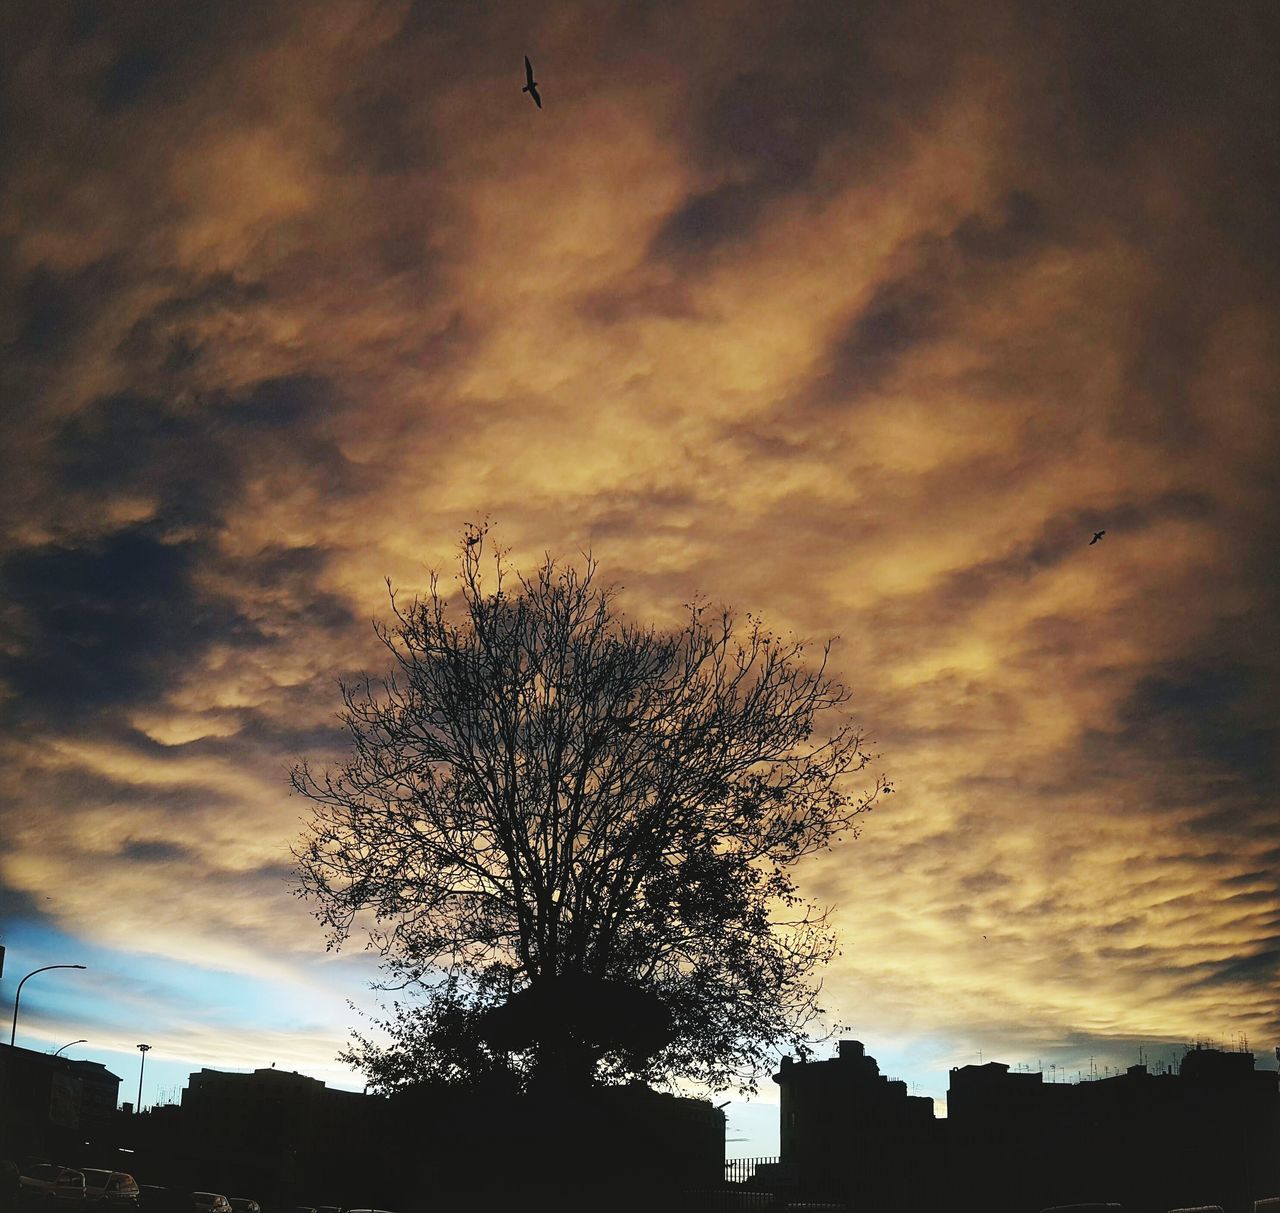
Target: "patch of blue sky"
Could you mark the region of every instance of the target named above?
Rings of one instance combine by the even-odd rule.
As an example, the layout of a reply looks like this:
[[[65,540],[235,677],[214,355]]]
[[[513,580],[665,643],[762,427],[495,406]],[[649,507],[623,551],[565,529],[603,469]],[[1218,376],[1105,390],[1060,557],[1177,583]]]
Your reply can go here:
[[[345,1005],[345,996],[357,994],[364,972],[359,964],[343,966],[345,974],[328,965],[323,973],[281,966],[276,980],[135,952],[128,952],[73,938],[47,923],[23,922],[9,932],[2,998],[9,1006],[22,975],[49,964],[85,964],[85,972],[62,970],[39,974],[22,988],[21,1023],[36,1031],[43,1022],[79,1023],[100,1028],[132,1024],[162,1026],[167,1022],[197,1023],[210,1030],[242,1028],[256,1032],[324,1029],[355,1018]],[[348,975],[356,988],[345,992],[341,987]]]

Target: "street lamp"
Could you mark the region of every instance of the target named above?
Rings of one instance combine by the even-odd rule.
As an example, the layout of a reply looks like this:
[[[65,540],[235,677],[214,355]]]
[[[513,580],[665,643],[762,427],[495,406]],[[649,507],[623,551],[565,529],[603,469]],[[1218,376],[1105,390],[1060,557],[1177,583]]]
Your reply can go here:
[[[67,1048],[80,1043],[87,1043],[86,1038],[81,1038],[81,1039],[69,1042],[57,1049],[53,1055],[55,1057],[59,1055]]]
[[[54,969],[70,968],[84,970],[86,966],[79,964],[56,964],[42,967],[29,973],[19,982],[15,997],[10,1044],[13,1048],[16,1037],[16,1026],[18,1017],[19,1003],[22,987],[28,979],[38,973]]]
[[[149,1044],[141,1043],[136,1046],[141,1053],[141,1059],[139,1080],[137,1101],[135,1105],[135,1113],[141,1113],[141,1100],[143,1080],[143,1075],[145,1068],[145,1059],[146,1053],[153,1047]]]

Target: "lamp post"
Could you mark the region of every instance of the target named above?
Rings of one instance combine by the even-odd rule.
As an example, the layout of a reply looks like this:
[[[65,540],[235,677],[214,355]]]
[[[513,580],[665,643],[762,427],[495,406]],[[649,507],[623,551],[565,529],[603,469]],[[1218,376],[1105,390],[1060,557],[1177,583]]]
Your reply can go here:
[[[88,1041],[84,1038],[70,1042],[69,1042],[56,1050],[53,1056],[58,1056],[67,1048],[80,1043],[85,1043]]]
[[[145,1059],[146,1053],[153,1047],[149,1044],[141,1043],[136,1046],[141,1053],[141,1059],[139,1080],[137,1101],[135,1105],[135,1113],[140,1114],[141,1110],[141,1100],[143,1080],[143,1075],[145,1068]]]
[[[86,966],[79,964],[56,964],[42,967],[29,973],[20,980],[15,996],[10,1046],[13,1047],[16,1039],[16,1026],[18,1018],[19,1004],[22,987],[28,979],[38,973],[54,969],[61,969],[66,968],[84,970]]]

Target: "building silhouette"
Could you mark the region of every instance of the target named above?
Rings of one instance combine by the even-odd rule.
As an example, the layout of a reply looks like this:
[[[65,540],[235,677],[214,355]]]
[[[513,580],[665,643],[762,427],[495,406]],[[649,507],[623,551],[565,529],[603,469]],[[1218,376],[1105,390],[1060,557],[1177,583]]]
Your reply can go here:
[[[774,1080],[780,1087],[780,1181],[801,1190],[832,1191],[883,1210],[913,1208],[927,1201],[933,1180],[919,1164],[922,1158],[937,1156],[940,1129],[931,1098],[908,1095],[906,1083],[880,1074],[877,1062],[858,1040],[841,1040],[834,1059],[796,1062],[785,1056]]]
[[[84,1139],[105,1133],[114,1119],[121,1079],[98,1062],[70,1059],[10,1045],[0,1045],[0,1141],[7,1156],[46,1154],[82,1146]]]
[[[270,1068],[241,1073],[204,1069],[190,1075],[180,1106],[160,1106],[134,1119],[132,1170],[148,1182],[249,1197],[272,1209],[325,1205],[417,1211],[457,1204],[496,1209],[523,1207],[545,1195],[561,1208],[592,1207],[607,1193],[609,1208],[658,1208],[683,1189],[716,1187],[723,1178],[725,1115],[707,1101],[657,1093],[640,1084],[597,1088],[567,1096],[419,1085],[386,1097],[335,1090],[305,1075]]]
[[[284,1204],[343,1204],[387,1207],[385,1191],[370,1192],[369,1168],[365,1166],[363,1185],[353,1182],[353,1159],[364,1165],[376,1156],[383,1131],[381,1098],[329,1087],[317,1078],[269,1067],[245,1073],[204,1068],[191,1074],[181,1094],[181,1104],[158,1107],[136,1118],[133,1147],[138,1157],[137,1170],[153,1182],[168,1186],[194,1187]]]
[[[144,1182],[251,1197],[274,1209],[322,1205],[415,1211],[460,1202],[495,1209],[546,1197],[565,1210],[606,1205],[619,1210],[662,1208],[679,1192],[715,1190],[723,1177],[725,1114],[707,1101],[660,1094],[638,1084],[559,1094],[421,1086],[384,1097],[330,1088],[316,1078],[271,1067],[246,1073],[204,1069],[190,1075],[180,1103],[136,1115],[115,1111],[121,1080],[100,1064],[0,1046],[3,1155],[129,1169]],[[844,1040],[829,1060],[783,1060],[774,1079],[780,1090],[780,1160],[757,1168],[751,1183],[786,1202],[835,1201],[852,1211],[1030,1213],[1056,1204],[1119,1202],[1128,1213],[1164,1213],[1171,1208],[1218,1205],[1228,1213],[1250,1213],[1254,1201],[1280,1195],[1280,1075],[1256,1069],[1252,1053],[1190,1048],[1175,1069],[1155,1074],[1139,1064],[1114,1077],[1057,1084],[997,1061],[950,1070],[947,1119],[936,1118],[932,1098],[911,1096],[904,1082],[884,1075],[859,1040]]]
[[[1073,1083],[1046,1083],[1041,1072],[1015,1072],[999,1061],[951,1069],[946,1120],[934,1120],[931,1101],[909,1097],[904,1084],[884,1078],[859,1041],[840,1041],[836,1058],[815,1062],[784,1061],[775,1081],[780,1085],[780,1161],[775,1175],[763,1178],[807,1195],[836,1197],[856,1208],[911,1210],[945,1206],[994,1213],[1026,1213],[1057,1204],[1118,1201],[1130,1213],[1162,1213],[1174,1207],[1218,1205],[1229,1212],[1249,1213],[1255,1200],[1280,1194],[1280,1094],[1277,1071],[1257,1071],[1252,1053],[1197,1047],[1187,1052],[1176,1072],[1154,1074],[1139,1064],[1116,1076]]]

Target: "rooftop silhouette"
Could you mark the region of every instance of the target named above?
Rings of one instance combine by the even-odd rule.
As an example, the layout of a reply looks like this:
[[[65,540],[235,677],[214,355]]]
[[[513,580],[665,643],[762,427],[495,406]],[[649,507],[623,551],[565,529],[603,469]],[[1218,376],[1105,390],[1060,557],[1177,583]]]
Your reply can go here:
[[[815,1195],[834,1195],[863,1207],[902,1211],[929,1208],[944,1200],[948,1208],[1023,1211],[1070,1203],[1121,1203],[1129,1213],[1163,1213],[1177,1205],[1215,1205],[1244,1212],[1257,1200],[1280,1193],[1280,1097],[1276,1071],[1257,1071],[1252,1053],[1195,1046],[1187,1052],[1177,1070],[1155,1075],[1140,1063],[1121,1074],[1075,1083],[1050,1083],[1040,1071],[1018,1072],[999,1061],[951,1069],[946,1120],[935,1118],[932,1099],[908,1095],[905,1083],[885,1077],[859,1040],[842,1040],[835,1057],[813,1063],[785,1058],[774,1080],[780,1086],[780,1161],[772,1181]]]

